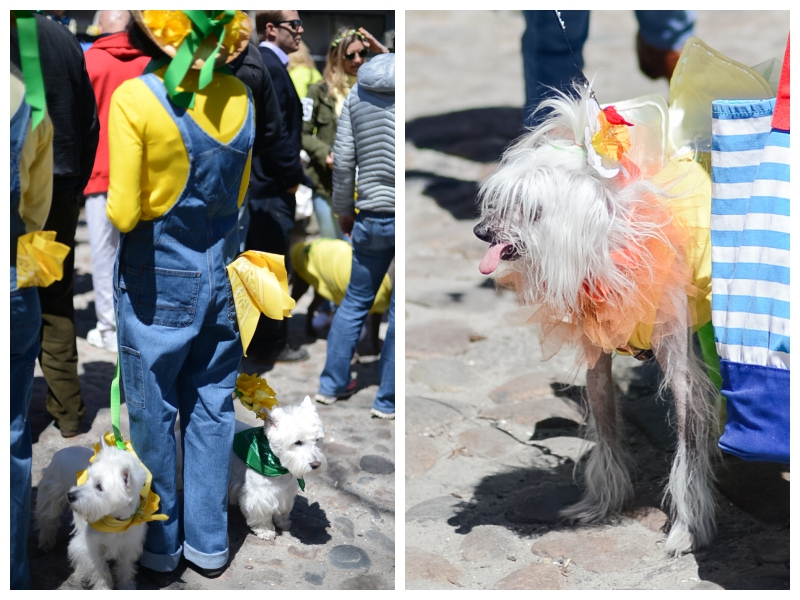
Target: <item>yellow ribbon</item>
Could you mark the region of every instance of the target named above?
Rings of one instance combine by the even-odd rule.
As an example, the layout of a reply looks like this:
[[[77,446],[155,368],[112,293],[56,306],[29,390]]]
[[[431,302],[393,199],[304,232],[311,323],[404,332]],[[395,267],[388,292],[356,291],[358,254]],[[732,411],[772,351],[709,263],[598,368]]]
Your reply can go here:
[[[18,237],[16,262],[17,276],[17,287],[21,288],[35,286],[46,287],[63,277],[63,262],[71,250],[69,246],[55,241],[56,231],[35,231]]]
[[[244,355],[254,334],[261,313],[272,319],[279,320],[290,317],[295,304],[288,291],[288,279],[283,256],[259,251],[246,251],[226,267],[231,284]]]
[[[127,519],[118,519],[109,515],[89,524],[95,530],[108,533],[120,533],[126,531],[133,525],[138,525],[150,521],[161,521],[168,520],[168,515],[162,514],[155,514],[159,507],[160,497],[151,489],[152,481],[152,476],[149,470],[140,462],[146,473],[146,480],[140,493],[140,502],[135,513]],[[85,484],[88,478],[88,468],[76,473],[78,486]],[[107,431],[104,436],[104,443],[110,447],[116,447],[116,441],[113,433]],[[138,459],[138,457],[134,451],[130,441],[124,441],[125,449]],[[89,463],[93,463],[101,449],[101,443],[93,444],[95,453]]]

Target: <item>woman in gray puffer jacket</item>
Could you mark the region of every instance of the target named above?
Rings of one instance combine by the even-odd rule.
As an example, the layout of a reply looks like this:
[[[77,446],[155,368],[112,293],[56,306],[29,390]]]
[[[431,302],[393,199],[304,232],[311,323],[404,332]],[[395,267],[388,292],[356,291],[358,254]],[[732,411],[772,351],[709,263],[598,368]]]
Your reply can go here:
[[[350,281],[344,298],[334,317],[328,337],[326,365],[322,374],[316,400],[322,403],[331,404],[354,393],[356,385],[350,378],[350,365],[362,325],[395,253],[395,53],[378,55],[359,69],[357,80],[346,100],[339,121],[334,149],[333,184],[333,208],[343,232],[352,236],[353,260]],[[371,415],[381,418],[393,419],[395,410],[394,365],[394,291],[389,310],[389,325],[380,358],[380,384]]]

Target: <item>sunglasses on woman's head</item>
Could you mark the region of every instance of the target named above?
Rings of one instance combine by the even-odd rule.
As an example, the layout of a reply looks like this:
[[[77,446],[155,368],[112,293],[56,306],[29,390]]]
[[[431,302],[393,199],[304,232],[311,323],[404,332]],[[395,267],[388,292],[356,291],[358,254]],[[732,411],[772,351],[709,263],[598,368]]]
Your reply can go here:
[[[297,32],[302,24],[302,20],[298,19],[293,20],[289,20],[274,22],[273,24],[277,26],[284,23],[289,23],[289,28],[293,31]]]
[[[345,60],[350,61],[354,59],[356,54],[358,54],[362,59],[367,57],[366,56],[368,55],[368,49],[364,49],[356,53],[348,53],[344,55]]]

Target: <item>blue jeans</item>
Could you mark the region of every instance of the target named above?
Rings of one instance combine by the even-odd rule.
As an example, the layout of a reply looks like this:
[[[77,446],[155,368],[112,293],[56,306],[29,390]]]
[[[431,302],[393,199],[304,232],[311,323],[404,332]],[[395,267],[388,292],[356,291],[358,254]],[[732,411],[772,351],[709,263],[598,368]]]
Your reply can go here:
[[[321,376],[319,392],[325,395],[332,396],[345,391],[351,380],[350,365],[363,323],[373,303],[378,290],[395,254],[395,213],[375,213],[362,210],[358,215],[352,232],[353,258],[350,280],[343,300],[333,319],[327,342],[327,357],[325,367]],[[394,291],[390,308],[390,322],[380,361],[381,380],[374,407],[385,412],[394,412],[395,400],[394,371]]]
[[[523,11],[526,21],[526,29],[522,38],[522,49],[526,95],[524,112],[527,125],[535,125],[546,115],[538,113],[534,119],[531,115],[541,101],[552,95],[551,87],[570,93],[572,81],[584,67],[582,52],[589,30],[589,11],[584,10],[570,11],[560,11],[566,30],[562,30],[554,11]],[[657,48],[666,49],[680,49],[693,32],[696,11],[676,10],[652,10],[648,11],[635,11],[640,33],[645,42]]]
[[[322,238],[341,239],[349,242],[349,238],[343,234],[338,223],[338,219],[334,216],[329,200],[318,194],[314,194],[312,197],[313,208],[316,215],[319,226],[319,236]]]
[[[10,490],[11,550],[10,589],[30,589],[30,578],[27,551],[27,542],[30,518],[32,443],[30,425],[27,417],[31,399],[35,362],[39,352],[39,335],[41,324],[41,317],[38,291],[36,287],[11,290],[10,301],[10,354],[11,362],[9,376],[11,386],[9,399],[10,409]],[[16,280],[16,268],[11,268],[11,278]]]

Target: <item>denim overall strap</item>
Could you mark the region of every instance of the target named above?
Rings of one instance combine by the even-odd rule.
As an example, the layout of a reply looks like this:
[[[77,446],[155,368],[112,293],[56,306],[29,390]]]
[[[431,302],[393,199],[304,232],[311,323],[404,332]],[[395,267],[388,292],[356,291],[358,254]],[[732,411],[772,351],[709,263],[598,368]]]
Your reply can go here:
[[[19,169],[22,149],[25,143],[31,118],[31,109],[24,99],[11,119],[10,128],[10,171],[11,175],[10,182],[10,254],[11,276],[11,290],[16,289],[16,255],[18,238],[26,233],[25,224],[19,212],[21,197],[21,183]]]

